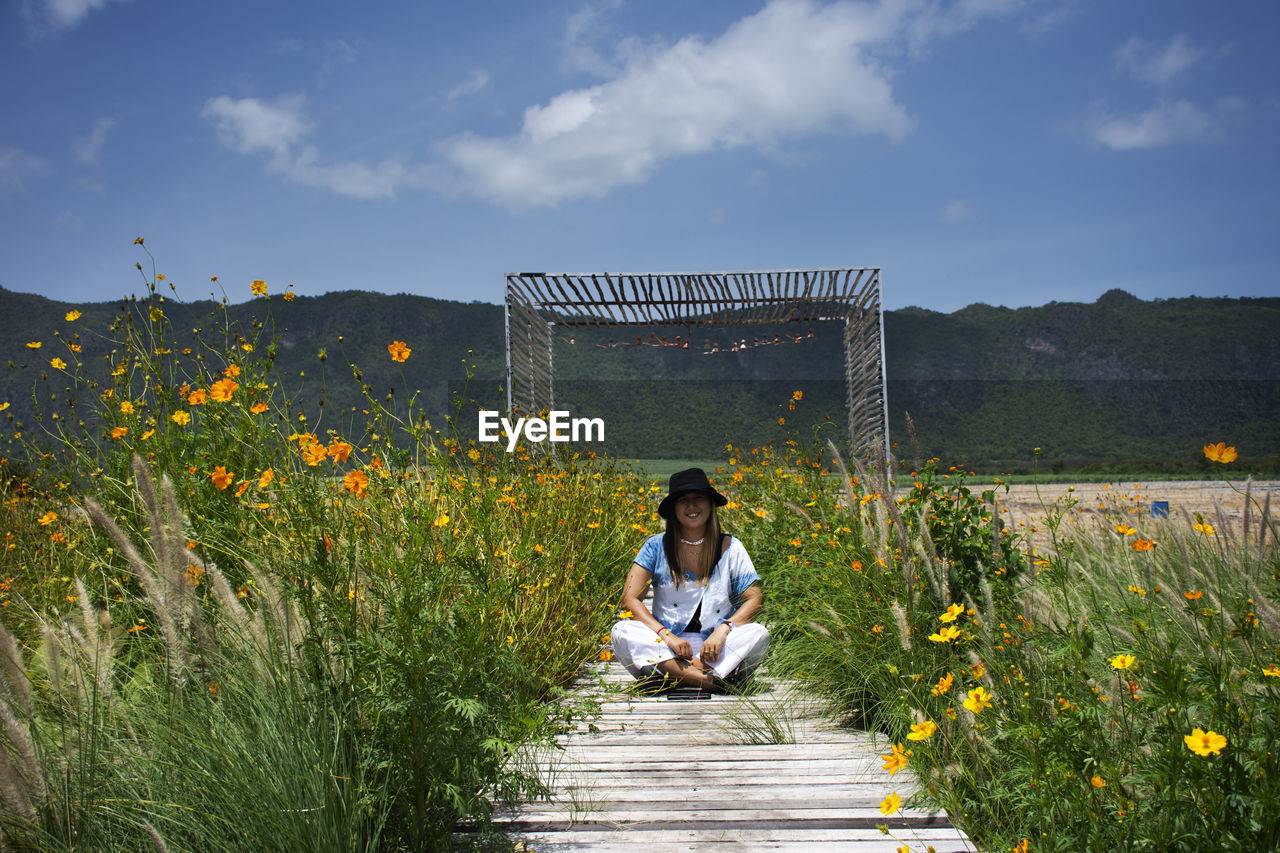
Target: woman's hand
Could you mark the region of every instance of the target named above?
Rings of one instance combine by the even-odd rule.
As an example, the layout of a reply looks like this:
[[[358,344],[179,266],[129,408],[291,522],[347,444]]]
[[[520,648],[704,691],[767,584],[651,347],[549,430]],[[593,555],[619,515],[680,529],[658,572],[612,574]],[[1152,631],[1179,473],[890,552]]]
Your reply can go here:
[[[663,632],[663,637],[665,642],[677,658],[685,660],[691,659],[692,655],[692,647],[689,641],[682,638],[669,630]]]
[[[700,659],[705,663],[713,663],[719,659],[723,650],[724,644],[730,630],[726,623],[720,623],[703,643],[700,654]]]

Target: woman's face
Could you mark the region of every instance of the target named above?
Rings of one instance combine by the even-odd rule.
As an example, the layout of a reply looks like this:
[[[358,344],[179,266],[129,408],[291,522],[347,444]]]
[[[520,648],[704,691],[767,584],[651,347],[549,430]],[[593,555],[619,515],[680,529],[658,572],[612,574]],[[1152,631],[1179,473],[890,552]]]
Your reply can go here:
[[[705,527],[710,517],[711,509],[711,502],[707,495],[696,493],[690,493],[677,498],[675,505],[675,517],[685,532],[691,532],[699,530]]]

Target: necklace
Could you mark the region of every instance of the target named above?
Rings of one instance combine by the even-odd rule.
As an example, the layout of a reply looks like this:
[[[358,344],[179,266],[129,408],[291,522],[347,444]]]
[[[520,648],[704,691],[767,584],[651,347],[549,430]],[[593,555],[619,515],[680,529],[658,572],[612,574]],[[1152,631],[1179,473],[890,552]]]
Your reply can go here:
[[[687,545],[691,546],[695,546],[700,545],[704,542],[706,538],[704,534],[704,537],[696,541],[692,541],[685,539],[682,537],[680,538],[680,542]]]

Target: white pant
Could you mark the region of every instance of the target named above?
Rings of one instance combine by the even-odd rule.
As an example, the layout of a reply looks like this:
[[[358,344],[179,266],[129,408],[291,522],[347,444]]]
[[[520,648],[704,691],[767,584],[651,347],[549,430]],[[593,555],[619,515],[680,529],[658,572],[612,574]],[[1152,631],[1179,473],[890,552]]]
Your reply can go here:
[[[654,632],[636,620],[623,620],[615,624],[610,635],[615,656],[635,678],[643,678],[654,673],[657,664],[676,658],[667,643]],[[770,639],[769,630],[760,624],[752,622],[735,628],[728,634],[720,658],[712,663],[712,670],[717,677],[726,678],[740,668],[742,674],[747,674],[756,668],[764,658]],[[704,641],[698,632],[679,634],[692,645],[692,657],[697,657]]]

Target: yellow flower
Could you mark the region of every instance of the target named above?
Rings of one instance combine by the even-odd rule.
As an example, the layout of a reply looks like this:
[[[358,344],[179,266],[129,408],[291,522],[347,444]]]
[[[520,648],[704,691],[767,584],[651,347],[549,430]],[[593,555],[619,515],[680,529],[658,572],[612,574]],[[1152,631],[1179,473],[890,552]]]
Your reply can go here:
[[[801,390],[797,390],[793,392],[792,398],[794,401],[798,401],[802,400],[803,396],[803,392]]]
[[[886,797],[880,805],[880,811],[885,815],[889,815],[899,810],[902,802],[901,798],[895,791]]]
[[[1225,464],[1234,461],[1237,457],[1237,452],[1235,446],[1227,446],[1223,441],[1216,444],[1211,444],[1203,446],[1204,454],[1209,460]]]
[[[239,365],[234,363],[228,365],[223,371],[223,376],[233,378],[240,376],[241,370]]]
[[[368,476],[362,471],[354,470],[347,473],[343,480],[343,484],[344,488],[353,493],[358,497],[362,497],[367,493],[369,481]]]
[[[276,477],[272,468],[268,468],[262,472],[259,478],[258,485],[260,489],[266,488]]]
[[[266,293],[267,287],[265,281],[261,280],[254,280],[251,284],[251,290],[253,295],[261,295]]]
[[[880,756],[884,762],[884,769],[889,770],[891,776],[908,765],[911,750],[903,751],[903,744],[899,743],[892,746],[890,754]]]
[[[955,621],[959,615],[963,614],[964,610],[964,606],[957,603],[949,606],[947,610],[944,614],[940,615],[939,620],[944,623],[950,623]]]
[[[1262,670],[1263,675],[1271,677],[1280,677],[1280,665],[1272,664]]]
[[[985,673],[985,666],[980,662],[979,662],[969,667],[969,671],[973,678],[982,678]]]
[[[254,414],[260,414],[268,410],[268,406],[265,402],[260,402],[250,407],[250,412]]]
[[[762,509],[758,509],[753,512],[758,518],[763,518],[767,517],[767,511]]]
[[[216,466],[214,470],[209,475],[215,487],[220,490],[224,490],[230,486],[233,481],[234,477],[233,473],[226,470],[224,466]]]
[[[128,415],[133,414],[135,410],[133,404],[129,401],[122,401],[120,404],[120,410],[123,414]]]
[[[411,353],[411,349],[402,341],[393,341],[387,348],[390,356],[393,361],[402,363],[407,360]]]
[[[192,391],[188,397],[188,403],[191,405],[202,405],[206,402],[207,394],[204,389],[197,389]]]
[[[118,440],[124,438],[128,431],[128,427],[122,426],[117,426],[111,430],[111,439]]]
[[[65,370],[66,364],[61,358],[56,357],[51,360],[50,364],[53,368],[61,370]]]
[[[1131,535],[1137,532],[1135,529],[1129,526],[1122,524],[1118,524],[1114,526],[1115,531],[1122,535]]]
[[[1134,655],[1126,654],[1119,654],[1108,661],[1115,670],[1127,670],[1132,668],[1137,659]]]
[[[1130,584],[1128,587],[1129,591],[1139,595],[1146,595],[1146,591],[1136,585]]]
[[[82,346],[79,344],[72,343],[68,345],[69,349],[76,353],[80,353],[82,350]]]
[[[42,342],[40,341],[27,342],[26,346],[31,349],[36,350],[42,348]]]
[[[182,410],[177,410],[170,417],[173,422],[179,425],[185,425],[191,422],[191,417],[189,413]]]
[[[73,310],[66,313],[64,318],[66,322],[73,322],[81,317],[82,313],[78,310]]]
[[[141,438],[143,441],[147,440],[154,435],[155,431],[154,429],[149,429],[142,434]]]
[[[1212,524],[1199,522],[1193,523],[1193,528],[1207,536],[1215,535],[1215,529]]]
[[[282,297],[284,301],[289,302],[293,301],[296,297],[296,294],[291,290],[287,290]]]
[[[955,626],[948,625],[936,633],[929,635],[928,639],[935,642],[948,642],[960,636],[961,632],[959,628]]]
[[[622,610],[616,615],[621,619],[630,619],[633,615],[631,611],[627,610]]]
[[[43,526],[47,526],[53,523],[58,517],[56,513],[52,511],[47,512],[38,519],[38,523]]]
[[[152,322],[159,322],[164,316],[162,309],[153,306],[149,311],[149,317]]]
[[[1090,780],[1090,784],[1095,788],[1100,789],[1106,787],[1106,782],[1100,775],[1094,775]]]
[[[1131,546],[1133,550],[1141,552],[1151,550],[1155,545],[1154,540],[1144,539],[1135,539]]]
[[[238,389],[239,385],[232,379],[228,377],[213,383],[210,389],[209,394],[210,398],[219,402],[229,402],[234,392]]]
[[[979,713],[983,710],[991,705],[992,696],[981,685],[969,691],[968,697],[963,704],[965,708],[975,714]]]
[[[1197,727],[1191,733],[1183,738],[1188,749],[1203,757],[1213,754],[1220,754],[1221,750],[1227,745],[1227,738],[1211,730],[1206,732]]]
[[[937,683],[935,687],[931,689],[931,694],[937,696],[942,695],[949,691],[953,684],[953,673],[947,672]]]
[[[11,403],[6,401],[0,405],[0,411],[4,411],[10,407]]]
[[[612,654],[610,650],[604,649],[599,652],[599,660],[608,662],[612,658]]]
[[[937,730],[937,724],[930,720],[925,720],[923,722],[913,725],[907,737],[908,740],[919,741],[930,738]]]
[[[437,516],[433,522],[434,526],[441,527],[447,526],[450,521],[450,516],[446,514],[441,514]]]

